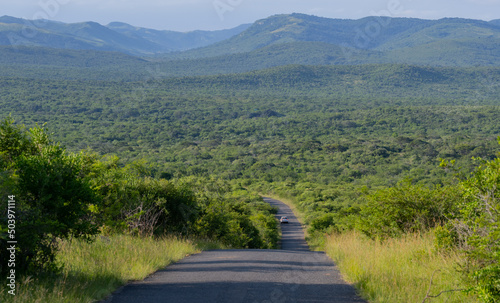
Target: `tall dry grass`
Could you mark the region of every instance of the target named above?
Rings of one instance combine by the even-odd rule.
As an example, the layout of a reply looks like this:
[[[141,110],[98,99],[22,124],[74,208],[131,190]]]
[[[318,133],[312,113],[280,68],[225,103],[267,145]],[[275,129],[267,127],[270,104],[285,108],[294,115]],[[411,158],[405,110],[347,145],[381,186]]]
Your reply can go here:
[[[383,242],[370,240],[355,232],[328,236],[326,240],[325,251],[336,263],[345,279],[354,284],[360,291],[362,296],[370,302],[401,303],[423,302],[427,295],[436,295],[443,291],[461,289],[462,282],[458,264],[461,260],[461,256],[458,252],[439,253],[434,248],[434,237],[432,233],[421,235],[410,235],[397,239],[390,239]],[[478,302],[476,298],[460,291],[446,292],[436,298],[428,298],[425,302],[437,303],[441,302],[454,303],[458,302],[469,303]],[[432,278],[432,286],[429,287]]]
[[[0,302],[8,302],[23,303],[27,302],[74,303],[93,302],[104,298],[120,286],[131,280],[141,280],[157,270],[181,259],[190,254],[198,252],[196,246],[193,242],[172,237],[162,239],[140,238],[122,235],[117,235],[109,237],[98,237],[92,244],[77,240],[61,242],[60,250],[57,255],[57,261],[65,267],[60,275],[46,275],[35,278],[31,277],[18,278],[16,296],[7,295],[6,288],[1,287]]]

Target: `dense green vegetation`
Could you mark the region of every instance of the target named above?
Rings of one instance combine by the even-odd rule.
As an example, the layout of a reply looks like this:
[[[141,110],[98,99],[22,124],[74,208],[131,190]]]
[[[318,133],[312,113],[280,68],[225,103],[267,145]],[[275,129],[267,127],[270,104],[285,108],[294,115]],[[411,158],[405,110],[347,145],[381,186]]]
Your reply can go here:
[[[91,236],[99,226],[101,233],[122,233],[157,236],[171,232],[218,240],[233,247],[276,247],[277,233],[272,210],[253,193],[270,193],[291,199],[303,213],[310,240],[319,244],[325,234],[356,230],[372,239],[386,240],[416,232],[436,232],[437,249],[464,250],[469,266],[465,272],[464,285],[486,300],[495,297],[497,273],[497,251],[491,246],[497,239],[496,227],[485,224],[496,218],[484,217],[486,204],[475,198],[488,196],[496,181],[498,144],[496,139],[500,132],[498,96],[500,69],[488,67],[462,68],[444,68],[403,65],[374,65],[319,67],[294,65],[241,74],[171,78],[165,78],[160,65],[158,70],[138,82],[141,71],[134,74],[118,69],[116,79],[106,79],[106,73],[85,77],[98,69],[75,69],[82,73],[53,69],[42,75],[39,69],[26,67],[27,74],[15,73],[0,78],[0,108],[28,126],[45,123],[61,146],[53,144],[39,127],[27,132],[8,122],[4,125],[3,142],[21,142],[1,145],[4,159],[2,163],[3,193],[15,192],[32,217],[37,214],[31,204],[50,200],[37,199],[53,194],[27,181],[42,176],[38,171],[64,172],[86,199],[55,192],[61,205],[74,199],[88,204],[74,212],[85,211],[91,225],[82,231],[64,226],[54,226],[61,236]],[[38,228],[41,246],[32,249],[52,254],[42,245],[50,233]],[[462,179],[457,180],[451,165],[440,166],[442,158],[461,168]],[[457,225],[486,234],[468,233],[466,238],[457,232]],[[477,164],[472,157],[485,159],[485,166],[476,170]],[[33,148],[41,137],[43,149]],[[61,181],[54,177],[45,182],[56,184]],[[51,168],[58,163],[58,171]]]
[[[174,259],[194,250],[193,244],[163,237],[170,234],[241,248],[276,248],[279,235],[273,209],[255,193],[267,193],[289,199],[304,218],[311,246],[326,247],[356,284],[373,300],[411,301],[431,298],[422,291],[434,276],[439,291],[462,292],[442,301],[471,299],[492,302],[500,301],[498,192],[500,178],[497,137],[500,133],[499,79],[500,22],[449,18],[438,20],[374,17],[357,20],[337,20],[299,14],[273,16],[232,30],[182,33],[144,29],[117,22],[105,26],[92,22],[73,24],[45,21],[30,27],[31,37],[24,37],[26,20],[5,16],[0,18],[0,160],[0,272],[4,277],[9,269],[6,242],[11,235],[7,201],[16,200],[17,273],[26,274],[18,300],[25,300],[33,293],[48,294],[47,300],[60,299],[62,293],[81,298],[103,298],[102,288],[93,284],[85,294],[77,285],[89,282],[83,276],[98,276],[93,283],[110,285],[106,292],[132,278],[138,278],[171,261],[136,260],[147,269],[131,277],[120,270],[81,269],[76,255],[107,250],[105,240],[118,243],[140,241],[161,256],[161,243],[177,243],[182,247]],[[361,245],[375,251],[372,261],[358,253]],[[116,262],[103,253],[94,255],[105,264]],[[384,287],[396,280],[405,290]],[[394,262],[401,261],[402,272],[392,270]],[[130,251],[122,257],[128,258],[139,252]],[[31,283],[31,274],[37,274],[37,283]]]
[[[427,184],[443,183],[447,176],[438,166],[440,158],[457,159],[463,165],[470,165],[470,156],[494,157],[496,148],[494,140],[499,130],[497,118],[500,109],[496,106],[498,70],[481,68],[469,69],[444,69],[386,65],[358,67],[312,67],[292,66],[239,75],[179,78],[138,82],[48,80],[13,78],[3,78],[0,106],[19,120],[28,124],[48,122],[55,139],[74,151],[89,147],[102,154],[115,153],[126,161],[145,158],[154,164],[154,173],[178,177],[187,175],[208,176],[212,174],[228,179],[313,182],[323,184],[393,185],[407,176]]]
[[[160,178],[152,178],[148,167],[142,162],[134,162],[124,166],[120,164],[118,157],[102,157],[90,152],[69,153],[58,144],[52,142],[44,129],[38,126],[26,131],[20,126],[14,126],[12,118],[6,118],[0,126],[0,192],[4,198],[1,202],[2,214],[0,225],[2,247],[6,247],[9,240],[17,241],[15,253],[15,269],[18,274],[32,274],[43,271],[58,271],[55,261],[58,239],[82,238],[89,240],[99,232],[103,234],[123,233],[144,236],[160,236],[171,233],[209,239],[215,239],[228,246],[254,248],[276,248],[279,235],[273,214],[275,210],[257,196],[249,195],[244,188],[232,188],[221,181],[196,178],[187,178],[168,181]],[[11,253],[4,248],[0,254],[0,271],[5,274],[12,269]],[[8,207],[7,201],[14,201],[14,207]]]

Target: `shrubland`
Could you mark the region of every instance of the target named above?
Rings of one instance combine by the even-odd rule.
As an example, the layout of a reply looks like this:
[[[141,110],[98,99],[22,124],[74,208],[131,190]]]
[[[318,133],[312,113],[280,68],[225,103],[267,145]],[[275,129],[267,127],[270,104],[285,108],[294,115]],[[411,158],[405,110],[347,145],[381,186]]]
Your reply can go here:
[[[498,239],[499,206],[498,190],[500,179],[500,153],[493,160],[473,159],[477,166],[472,172],[455,167],[455,161],[442,160],[441,167],[457,172],[454,184],[426,186],[406,180],[393,187],[387,187],[361,193],[363,203],[355,207],[339,207],[326,210],[329,204],[324,203],[321,211],[309,207],[315,203],[291,198],[296,206],[308,219],[310,243],[326,251],[336,261],[348,280],[357,285],[364,297],[374,302],[417,302],[421,301],[454,302],[497,302],[500,298]]]
[[[152,177],[148,164],[138,161],[124,165],[117,156],[101,156],[91,151],[69,152],[61,145],[52,141],[43,126],[36,126],[27,130],[9,117],[0,124],[0,173],[1,181],[0,190],[3,197],[14,196],[15,207],[8,208],[7,199],[2,199],[0,225],[2,247],[7,248],[7,241],[17,241],[15,254],[15,272],[18,281],[36,279],[42,293],[51,280],[42,277],[51,276],[62,283],[60,291],[65,294],[66,279],[71,280],[69,292],[73,292],[76,281],[86,281],[86,275],[92,281],[103,279],[107,286],[104,293],[130,279],[139,279],[170,262],[171,258],[177,260],[187,253],[195,251],[194,245],[183,239],[187,237],[200,243],[216,243],[214,247],[253,248],[276,248],[279,238],[279,234],[274,214],[276,210],[264,203],[260,197],[249,193],[244,189],[216,179],[189,177],[172,180]],[[138,276],[120,275],[109,263],[109,257],[114,258],[113,249],[121,250],[122,240],[131,242],[127,246],[143,246],[147,249],[157,250],[158,262],[151,262],[152,255],[148,251],[128,250],[121,255],[123,264],[128,267],[145,266]],[[2,249],[0,256],[0,270],[6,278],[13,268],[10,250]],[[97,262],[99,269],[96,273],[88,273],[92,269],[73,263],[82,254],[87,254],[89,258],[86,262]],[[176,257],[170,257],[168,245],[184,245]],[[103,237],[114,243],[109,247],[96,244]],[[124,259],[140,254],[144,260],[128,262]],[[18,290],[27,294],[34,290],[23,284]],[[83,247],[86,252],[67,250],[75,245]],[[161,240],[175,234],[180,240]],[[14,217],[15,223],[14,229],[9,225]],[[110,272],[101,269],[110,266]],[[98,255],[93,254],[103,248]]]
[[[487,302],[495,299],[497,289],[496,228],[497,137],[500,129],[498,99],[498,68],[436,68],[401,65],[371,65],[367,66],[325,67],[290,66],[243,74],[161,79],[153,78],[141,82],[124,74],[115,79],[73,79],[71,75],[40,76],[37,69],[27,76],[3,77],[0,105],[33,129],[27,132],[8,119],[3,125],[2,167],[0,191],[4,194],[15,193],[26,216],[35,216],[43,210],[50,222],[30,235],[40,240],[34,252],[54,261],[57,244],[52,238],[92,240],[97,233],[107,236],[126,234],[136,237],[162,237],[165,233],[220,241],[226,247],[274,248],[278,236],[271,210],[255,193],[270,193],[292,201],[307,227],[309,240],[316,248],[331,247],[333,239],[354,238],[363,245],[389,248],[399,240],[420,239],[425,243],[426,258],[446,258],[446,264],[458,264],[461,269],[440,289],[432,288],[432,295],[450,289],[467,289],[471,295]],[[60,146],[48,140],[47,131],[36,126],[36,122],[47,124]],[[54,222],[66,211],[72,213],[62,226]],[[433,269],[417,279],[430,283]],[[69,195],[61,190],[70,188],[80,195]],[[427,294],[418,289],[415,297],[424,298]],[[455,171],[459,166],[461,174],[456,178]],[[63,206],[70,201],[75,209]],[[403,254],[418,255],[418,250]],[[46,187],[33,185],[48,182]]]

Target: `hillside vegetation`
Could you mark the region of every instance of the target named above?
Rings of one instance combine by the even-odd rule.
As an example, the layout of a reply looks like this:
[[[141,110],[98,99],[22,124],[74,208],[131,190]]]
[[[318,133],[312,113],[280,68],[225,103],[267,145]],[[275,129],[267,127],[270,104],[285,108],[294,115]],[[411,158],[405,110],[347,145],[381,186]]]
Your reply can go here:
[[[54,57],[59,55],[66,63],[69,56],[79,61],[89,57],[85,53],[78,55],[79,50],[92,50],[101,53],[103,65],[117,63],[107,52],[121,52],[129,55],[142,56],[156,64],[162,65],[162,76],[207,75],[225,73],[238,73],[291,64],[320,65],[393,64],[412,64],[436,66],[499,66],[500,26],[495,22],[454,18],[431,20],[407,18],[371,17],[355,20],[331,19],[299,14],[273,16],[257,21],[251,25],[242,25],[233,29],[218,31],[197,31],[181,33],[140,28],[117,22],[105,26],[92,22],[70,24],[48,21],[41,24],[6,16],[0,18],[0,45],[9,46],[0,50],[8,56],[2,61],[10,64],[19,64],[67,66],[57,62]],[[33,32],[29,38],[23,35],[27,23]],[[68,64],[88,67],[86,61]],[[19,49],[20,57],[14,57],[10,54]],[[56,49],[52,53],[47,49]]]
[[[216,58],[222,55],[231,55],[227,58],[240,58],[243,53],[249,60],[257,60],[262,51],[269,49],[268,56],[262,58],[268,66],[274,63],[278,66],[283,64],[282,60],[288,58],[285,64],[344,64],[395,63],[420,64],[438,66],[457,66],[498,65],[498,47],[500,36],[500,27],[493,22],[454,18],[448,18],[437,20],[426,20],[410,18],[370,17],[356,20],[331,19],[299,14],[278,15],[257,21],[245,31],[228,39],[203,48],[177,53],[165,54],[165,58],[182,59]],[[313,54],[307,51],[314,47]],[[280,45],[287,44],[287,50]],[[277,49],[282,50],[273,53]]]

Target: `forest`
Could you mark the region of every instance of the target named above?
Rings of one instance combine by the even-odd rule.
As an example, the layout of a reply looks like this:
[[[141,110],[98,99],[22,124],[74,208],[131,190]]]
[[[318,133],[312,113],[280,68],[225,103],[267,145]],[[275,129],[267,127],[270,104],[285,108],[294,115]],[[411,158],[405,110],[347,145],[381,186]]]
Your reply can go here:
[[[262,202],[258,194],[269,193],[291,199],[304,215],[310,242],[315,244],[326,233],[340,233],[355,229],[374,239],[397,237],[406,233],[440,229],[439,246],[445,249],[463,244],[464,239],[455,234],[453,222],[462,222],[488,230],[480,213],[463,206],[463,202],[491,189],[488,184],[498,184],[498,136],[500,132],[500,108],[498,101],[500,69],[493,67],[426,67],[384,64],[328,67],[293,65],[240,74],[164,78],[160,64],[156,72],[142,80],[124,70],[116,70],[117,78],[109,80],[98,67],[82,69],[80,73],[57,68],[42,75],[37,67],[22,67],[30,72],[16,73],[14,69],[0,77],[0,119],[1,193],[14,192],[20,197],[27,231],[38,231],[27,236],[23,256],[33,268],[52,266],[55,250],[49,237],[89,237],[96,234],[117,232],[138,235],[185,234],[220,240],[231,247],[276,248],[279,236],[272,209]],[[499,285],[487,281],[499,281],[497,260],[491,247],[498,235],[493,232],[468,252],[484,262],[471,267],[469,274],[480,276],[473,288],[487,300],[498,297]],[[64,207],[69,200],[75,209]],[[53,207],[61,207],[59,212],[52,214]],[[76,189],[82,197],[71,195]],[[85,225],[77,219],[86,217]],[[64,192],[51,192],[55,187]],[[407,201],[421,201],[415,205]]]

